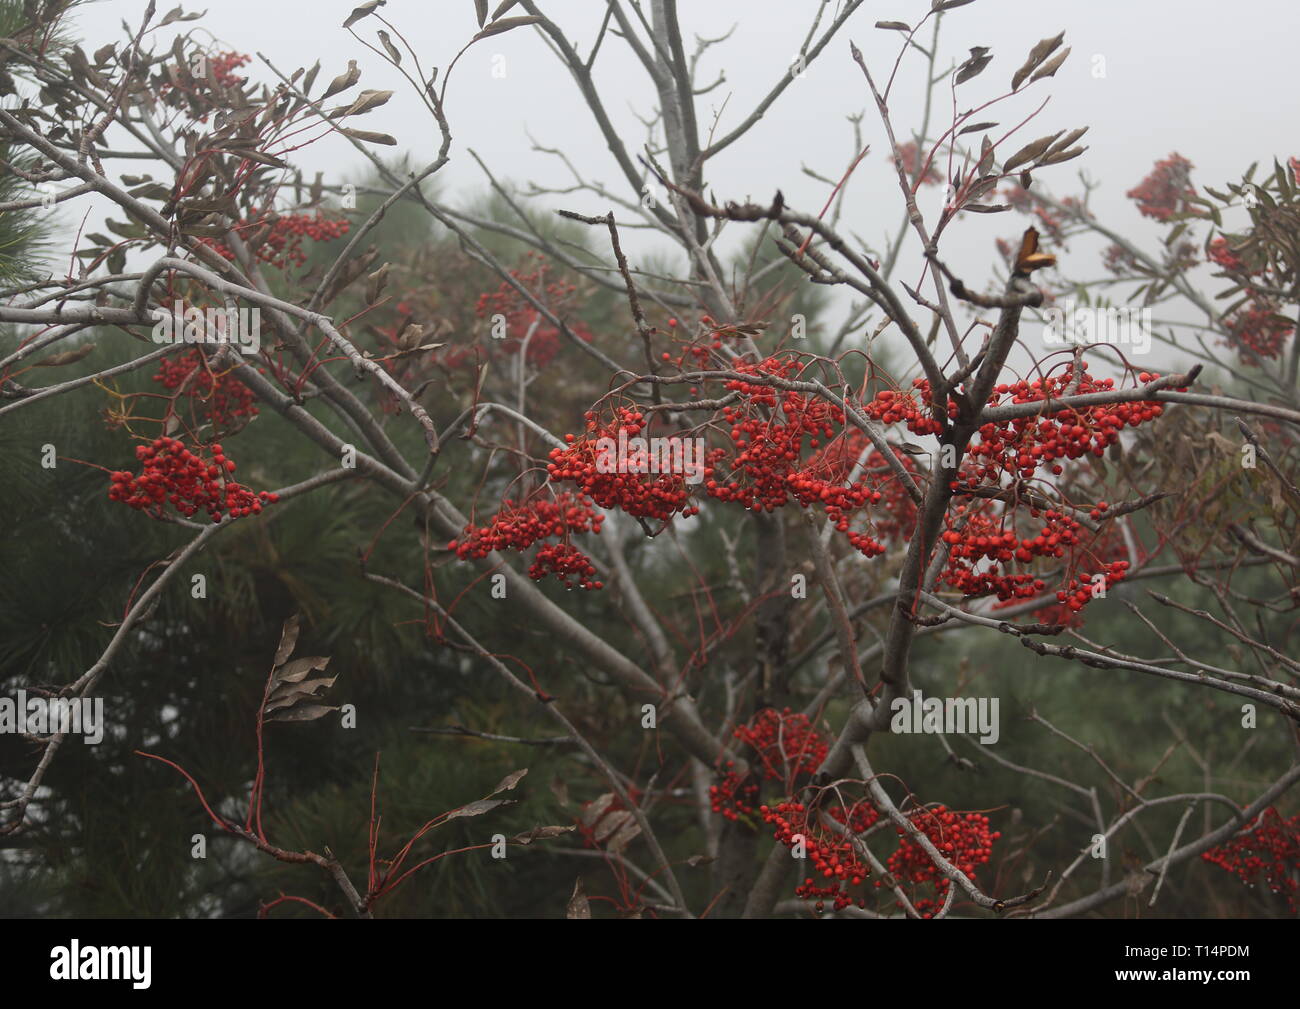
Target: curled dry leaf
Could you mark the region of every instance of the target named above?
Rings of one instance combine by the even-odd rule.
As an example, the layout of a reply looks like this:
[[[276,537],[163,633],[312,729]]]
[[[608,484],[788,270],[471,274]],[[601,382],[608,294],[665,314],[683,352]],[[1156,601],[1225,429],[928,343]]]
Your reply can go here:
[[[386,262],[381,268],[370,274],[367,278],[365,292],[366,304],[373,305],[378,301],[386,287],[390,264]]]
[[[1064,30],[1055,37],[1044,39],[1035,45],[1024,63],[1013,76],[1011,83],[1011,90],[1016,91],[1030,74],[1053,52],[1062,44],[1064,37]]]
[[[378,8],[385,5],[388,0],[369,0],[369,2],[362,4],[354,9],[342,25],[345,29],[350,27],[354,24],[363,19],[372,13]]]
[[[912,30],[910,26],[904,22],[883,20],[875,23],[876,29],[902,31],[909,32]]]
[[[356,61],[351,58],[348,62],[348,69],[333,80],[319,100],[323,101],[355,85],[361,77]]]
[[[390,37],[385,30],[379,30],[377,34],[387,54],[395,66],[400,66],[402,58],[401,53],[392,42]]]
[[[334,110],[329,117],[335,119],[364,114],[387,103],[392,96],[394,92],[390,90],[383,91],[371,89],[362,91],[351,105]]]

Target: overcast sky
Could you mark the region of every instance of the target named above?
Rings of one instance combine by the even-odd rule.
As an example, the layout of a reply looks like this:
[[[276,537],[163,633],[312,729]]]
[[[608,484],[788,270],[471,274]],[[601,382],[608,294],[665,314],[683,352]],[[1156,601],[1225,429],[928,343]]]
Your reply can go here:
[[[1160,232],[1123,198],[1157,160],[1176,150],[1196,164],[1195,180],[1217,186],[1239,175],[1251,161],[1300,154],[1293,127],[1300,119],[1300,93],[1295,80],[1295,44],[1300,35],[1300,6],[1291,2],[1183,0],[978,0],[945,16],[940,42],[941,65],[964,59],[970,46],[990,46],[995,62],[958,92],[960,112],[1000,94],[1034,42],[1063,30],[1074,53],[1052,81],[1040,82],[987,116],[1010,125],[1051,95],[1047,106],[1022,134],[1024,140],[1061,129],[1090,125],[1085,156],[1039,176],[1038,181],[1060,195],[1076,190],[1079,169],[1101,183],[1093,207],[1122,230],[1154,245]],[[930,0],[892,0],[865,4],[821,57],[793,84],[748,137],[709,163],[706,175],[718,198],[768,198],[779,187],[790,205],[817,212],[828,190],[800,171],[805,165],[838,179],[854,155],[847,115],[867,110],[863,139],[873,147],[850,185],[843,227],[876,244],[896,230],[900,208],[885,158],[886,142],[862,78],[847,49],[856,40],[878,80],[888,77],[901,36],[872,27],[881,18],[916,23]],[[623,191],[619,174],[566,71],[532,28],[481,41],[462,58],[450,81],[446,105],[455,143],[442,190],[453,203],[482,189],[485,178],[465,150],[472,147],[504,178],[558,185],[570,180],[557,160],[531,151],[530,135],[542,144],[563,149],[584,172]],[[220,0],[198,24],[226,48],[254,55],[253,75],[273,79],[255,58],[261,52],[285,72],[322,60],[321,81],[335,76],[354,58],[363,70],[361,87],[395,89],[393,100],[357,125],[388,132],[426,161],[436,148],[436,128],[399,76],[340,27],[354,5],[350,0]],[[699,101],[704,124],[721,108],[718,130],[728,131],[747,114],[788,68],[820,4],[813,0],[684,0],[679,5],[687,37],[719,35],[736,26],[730,40],[710,50],[701,64],[700,81],[726,80]],[[473,0],[392,0],[381,12],[407,35],[424,64],[443,68],[476,29]],[[594,70],[602,99],[634,151],[646,133],[635,117],[652,114],[656,96],[644,71],[618,39],[608,39]],[[980,262],[995,237],[1015,235],[1025,223],[1014,215],[965,216],[950,253],[981,287]],[[77,19],[88,50],[120,36],[122,19],[137,25],[144,0],[102,0],[83,9]],[[606,7],[600,0],[548,0],[540,5],[586,53]],[[304,167],[342,181],[364,168],[356,152],[337,141],[326,141],[298,154]],[[900,75],[890,106],[901,134],[919,122],[921,63],[913,54]],[[591,214],[609,209],[587,193],[550,201]],[[1073,274],[1096,276],[1095,249]],[[371,42],[379,23],[366,19],[354,29]],[[935,122],[945,123],[953,111],[942,94]],[[932,206],[943,193],[925,190]],[[839,6],[831,0],[823,26]]]

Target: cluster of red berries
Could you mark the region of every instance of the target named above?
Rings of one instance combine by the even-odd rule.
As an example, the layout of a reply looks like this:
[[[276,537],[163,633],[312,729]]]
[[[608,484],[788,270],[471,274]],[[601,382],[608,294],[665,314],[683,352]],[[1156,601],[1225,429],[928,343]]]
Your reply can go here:
[[[214,79],[221,87],[241,86],[247,82],[247,78],[235,76],[234,71],[250,63],[252,59],[247,55],[232,52],[222,52],[210,59],[209,66]]]
[[[1297,869],[1300,865],[1300,814],[1285,820],[1274,807],[1269,807],[1260,817],[1255,827],[1238,835],[1227,843],[1202,853],[1202,859],[1235,874],[1244,883],[1253,887],[1261,878],[1271,891],[1284,896],[1292,913],[1297,913],[1297,897],[1300,892],[1300,884],[1297,880]]]
[[[304,241],[327,242],[341,238],[349,232],[351,224],[345,219],[330,219],[318,210],[315,214],[301,213],[279,214],[271,210],[253,212],[235,225],[235,230],[257,242],[256,256],[262,263],[281,269],[306,263],[307,253],[303,246]],[[234,261],[234,253],[224,242],[213,238],[200,238],[225,259]]]
[[[558,354],[561,344],[561,336],[558,329],[544,322],[536,326],[540,312],[509,283],[503,281],[496,291],[479,295],[475,310],[478,318],[489,318],[499,315],[505,319],[505,336],[492,332],[491,346],[495,352],[506,356],[518,354],[527,338],[526,361],[539,370],[546,368]],[[577,285],[549,279],[547,266],[544,262],[529,273],[519,269],[510,270],[510,276],[559,318],[570,306]],[[455,367],[474,357],[473,348],[458,344],[444,351],[441,360],[446,367]],[[567,323],[576,336],[590,343],[593,334],[580,322]],[[537,255],[532,252],[528,252],[529,259]]]
[[[779,712],[773,708],[766,708],[756,714],[749,724],[737,726],[733,737],[749,745],[755,752],[750,773],[743,776],[734,769],[735,761],[728,761],[718,784],[710,787],[711,809],[732,821],[754,814],[759,791],[756,773],[761,773],[764,780],[780,782],[786,794],[794,790],[796,777],[813,775],[826,757],[829,747],[807,716],[787,708]]]
[[[570,481],[603,508],[620,510],[632,516],[667,521],[678,513],[688,517],[698,513],[698,506],[692,504],[685,473],[652,471],[650,447],[630,444],[632,439],[640,438],[647,427],[645,415],[634,408],[617,407],[612,422],[602,424],[593,411],[585,414],[587,431],[584,436],[565,435],[566,447],[551,450],[548,472],[553,481]],[[617,451],[609,452],[609,447],[627,444],[625,458],[619,459]],[[703,466],[705,461],[697,458],[694,465]]]
[[[567,542],[541,546],[528,573],[533,580],[540,580],[551,574],[567,589],[571,589],[575,583],[584,590],[601,590],[604,584],[595,578],[596,569],[590,558]]]
[[[179,356],[161,359],[159,370],[152,378],[169,390],[184,387],[183,392],[202,416],[216,428],[227,429],[240,419],[255,417],[259,412],[253,392],[229,372],[214,374],[207,366],[206,359],[200,349],[196,348]]]
[[[990,822],[986,816],[976,813],[958,814],[941,805],[912,810],[907,816],[914,826],[925,835],[946,859],[973,882],[977,868],[990,860],[993,842],[1000,838],[1000,832],[990,830]],[[898,827],[897,832],[902,839],[899,847],[890,857],[886,865],[889,871],[915,888],[927,884],[933,885],[934,897],[912,897],[912,904],[923,917],[932,917],[942,906],[952,882],[938,867],[927,852],[902,829]]]
[[[1271,306],[1258,303],[1237,313],[1226,323],[1229,335],[1227,343],[1237,348],[1243,361],[1249,361],[1252,354],[1256,357],[1266,359],[1275,359],[1280,356],[1287,339],[1294,332],[1294,324],[1289,320],[1277,314]]]
[[[1174,152],[1167,158],[1156,163],[1152,172],[1137,186],[1125,195],[1136,201],[1141,214],[1163,222],[1186,209],[1188,198],[1196,195],[1189,182],[1192,163]]]
[[[563,492],[551,497],[540,495],[530,501],[516,505],[512,499],[505,499],[500,510],[487,525],[479,526],[469,523],[459,538],[451,541],[449,546],[461,559],[486,557],[491,552],[504,549],[525,550],[541,539],[563,537],[573,533],[599,532],[605,516],[597,514],[590,500],[581,495]]]
[[[1207,250],[1207,256],[1209,260],[1231,272],[1244,272],[1245,264],[1238,256],[1224,236],[1218,235],[1210,243]]]
[[[207,459],[187,447],[179,440],[165,436],[136,448],[136,457],[144,464],[141,474],[124,471],[112,472],[108,497],[161,519],[169,502],[182,516],[190,517],[205,509],[214,522],[220,522],[224,514],[239,517],[260,513],[264,504],[278,501],[278,494],[265,492],[257,493],[227,477],[237,469],[234,461],[226,458],[221,444],[213,444],[210,448],[211,458]]]
[[[539,495],[529,501],[518,504],[505,498],[501,509],[487,525],[468,524],[460,537],[451,541],[448,546],[462,559],[480,559],[497,550],[525,551],[540,540],[555,538],[560,542],[544,545],[539,551],[529,571],[530,578],[540,580],[553,573],[566,588],[572,587],[572,578],[584,589],[599,589],[604,586],[593,578],[597,571],[589,559],[567,542],[571,534],[598,533],[605,518],[596,511],[591,499],[579,494],[563,492],[550,497]]]
[[[773,826],[775,839],[793,850],[801,841],[806,858],[818,875],[806,877],[796,888],[795,895],[802,899],[815,900],[818,913],[825,909],[825,900],[831,900],[837,912],[853,904],[866,908],[867,896],[860,892],[855,897],[848,892],[848,887],[861,887],[871,873],[869,864],[860,858],[850,838],[821,825],[816,812],[801,802],[783,802],[775,806],[761,806],[759,811],[764,821]],[[879,816],[873,806],[861,802],[847,813],[841,808],[830,808],[829,815],[847,826],[849,832],[855,835],[867,830]]]
[[[984,424],[979,430],[979,440],[971,444],[958,486],[976,487],[985,480],[997,481],[1002,474],[1030,479],[1038,468],[1047,467],[1058,476],[1063,470],[1058,460],[1080,458],[1088,454],[1101,458],[1108,447],[1117,442],[1124,427],[1136,427],[1160,417],[1165,409],[1158,401],[1139,401],[1056,411],[1039,417],[1023,417],[996,424]],[[1087,371],[1087,362],[1081,362],[1077,373],[1071,363],[1060,374],[995,386],[988,406],[1041,402],[1069,395],[1082,395],[1112,391],[1115,379],[1094,379]],[[1156,373],[1142,372],[1137,378],[1144,383],[1159,377]],[[928,395],[928,384],[921,380],[919,388],[923,395]]]

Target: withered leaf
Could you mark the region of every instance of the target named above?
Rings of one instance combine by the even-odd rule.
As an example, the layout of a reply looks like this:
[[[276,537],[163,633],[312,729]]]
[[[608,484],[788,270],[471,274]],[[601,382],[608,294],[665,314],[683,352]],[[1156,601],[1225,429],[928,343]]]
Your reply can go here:
[[[959,85],[972,79],[982,72],[991,62],[993,56],[987,55],[988,51],[987,47],[972,47],[970,51],[971,55],[959,68],[954,82]]]
[[[538,23],[543,19],[539,16],[528,15],[504,18],[489,25],[478,32],[471,41],[476,41],[508,31],[515,28]]]
[[[1030,79],[1030,84],[1040,79],[1052,77],[1068,57],[1072,49],[1068,47],[1062,52],[1040,68]]]
[[[516,844],[527,845],[536,840],[544,840],[553,838],[575,831],[577,826],[571,824],[563,826],[552,825],[535,827],[524,833],[515,836],[512,840]]]
[[[397,139],[387,134],[349,128],[341,127],[341,132],[348,136],[361,141],[391,146],[397,145]]]
[[[505,777],[489,795],[496,795],[503,791],[513,790],[521,779],[528,773],[527,767],[513,772]]]
[[[297,722],[315,720],[333,711],[339,710],[338,706],[330,706],[318,704],[302,704],[274,712],[266,717],[266,721]]]
[[[33,363],[31,367],[56,367],[71,364],[83,359],[95,349],[95,344],[89,343],[76,348],[58,353]]]
[[[389,57],[395,65],[400,66],[402,58],[401,53],[392,42],[390,37],[385,30],[380,30],[377,34]]]
[[[1059,164],[1077,157],[1089,149],[1087,146],[1078,146],[1069,150],[1065,150],[1049,155],[1042,160],[1041,164],[1045,166]]]
[[[1016,91],[1027,77],[1053,52],[1062,44],[1064,37],[1064,30],[1055,37],[1043,39],[1032,48],[1024,64],[1014,74],[1011,83],[1011,91]]]
[[[960,130],[957,135],[960,136],[969,133],[991,129],[997,126],[998,122],[982,122],[969,125]]]
[[[339,108],[330,113],[330,118],[334,119],[365,114],[373,109],[385,105],[395,92],[388,90],[384,91],[368,89],[362,91],[351,105]]]
[[[284,622],[280,641],[273,658],[273,668],[283,665],[295,648],[299,632],[299,614],[294,614]]]
[[[519,2],[519,0],[503,0],[493,12],[490,17],[490,20],[495,21],[499,18]]]
[[[348,62],[348,69],[333,80],[320,100],[322,101],[355,85],[359,80],[361,75],[355,60],[351,59]]]
[[[582,821],[585,826],[591,826],[605,813],[613,802],[615,797],[613,793],[604,793],[589,804],[582,814]]]
[[[478,816],[504,805],[513,804],[513,800],[493,799],[488,798],[475,801],[448,813],[447,819]]]
[[[621,853],[631,841],[641,833],[641,828],[638,822],[629,814],[627,819],[623,822],[617,831],[609,839],[606,844],[607,849],[613,853]]]
[[[342,25],[345,29],[350,27],[354,24],[363,19],[372,13],[378,8],[385,5],[388,0],[369,0],[369,2],[364,3],[354,9]]]
[[[566,919],[591,919],[590,905],[585,895],[582,878],[580,876],[576,881],[572,894],[566,906]]]
[[[1061,136],[1061,131],[1054,134],[1040,138],[1026,145],[1017,151],[1004,162],[1003,170],[1008,173],[1021,165],[1031,162],[1045,151]]]
[[[311,672],[324,670],[330,661],[330,657],[321,657],[317,656],[295,659],[276,668],[273,678],[273,684],[290,683],[296,683],[301,681]]]
[[[616,810],[601,819],[595,830],[594,836],[597,843],[602,843],[631,818],[631,814],[624,810]]]
[[[374,272],[367,277],[365,292],[366,303],[372,305],[377,302],[385,289],[391,264],[385,263],[380,269]]]
[[[477,21],[478,25],[482,27],[487,19],[488,9],[487,0],[474,0],[475,4]]]
[[[910,26],[904,22],[883,20],[875,23],[876,29],[902,31],[909,32],[912,30]]]

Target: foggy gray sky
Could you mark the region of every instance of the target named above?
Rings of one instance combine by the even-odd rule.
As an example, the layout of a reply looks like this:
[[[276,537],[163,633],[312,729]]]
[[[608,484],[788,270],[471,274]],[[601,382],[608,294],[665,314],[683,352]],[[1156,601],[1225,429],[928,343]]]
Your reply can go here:
[[[1034,42],[1063,30],[1074,53],[1052,81],[1040,82],[986,116],[1007,125],[1027,115],[1049,94],[1052,99],[1020,139],[1088,124],[1090,149],[1082,158],[1039,174],[1036,182],[1061,196],[1076,190],[1079,169],[1101,183],[1092,206],[1109,221],[1152,248],[1161,233],[1123,198],[1157,160],[1176,150],[1196,164],[1195,181],[1216,186],[1239,175],[1251,161],[1300,154],[1293,131],[1300,116],[1294,48],[1300,33],[1300,6],[1289,2],[1185,0],[979,0],[944,16],[940,65],[964,58],[972,45],[990,46],[995,60],[982,75],[959,89],[959,112],[1000,94]],[[860,72],[848,54],[849,39],[856,40],[878,80],[885,79],[899,49],[900,35],[872,27],[878,19],[919,20],[930,0],[890,0],[866,4],[832,44],[743,140],[709,163],[705,174],[717,197],[768,199],[778,187],[794,207],[817,212],[827,196],[827,188],[800,172],[803,164],[838,179],[854,155],[846,115],[866,110],[864,138],[873,148],[850,183],[842,229],[879,246],[898,226],[901,205],[886,159],[887,143]],[[501,177],[561,186],[570,180],[556,159],[531,152],[528,136],[563,150],[591,177],[627,191],[571,79],[532,28],[481,41],[462,58],[448,86],[447,111],[455,140],[452,163],[440,175],[449,202],[468,200],[486,184],[466,148],[475,149]],[[437,131],[402,78],[340,28],[352,1],[219,0],[199,24],[226,47],[255,56],[244,72],[271,81],[255,54],[261,51],[285,72],[322,60],[322,82],[343,71],[351,57],[363,68],[361,87],[394,89],[394,99],[356,125],[391,133],[426,161],[436,149]],[[711,83],[721,70],[727,81],[700,100],[704,129],[725,99],[718,130],[732,129],[786,71],[819,5],[813,0],[685,0],[679,5],[687,38],[735,32],[703,58],[700,80]],[[381,12],[406,34],[425,64],[443,68],[476,29],[472,0],[392,0]],[[652,113],[656,95],[643,69],[619,39],[609,37],[594,70],[605,105],[634,151],[646,136],[635,115]],[[1015,236],[1026,224],[1017,214],[965,217],[953,230],[945,255],[982,287],[993,238]],[[144,0],[103,0],[77,15],[87,50],[120,37],[122,18],[137,25]],[[600,0],[550,0],[540,5],[586,53],[606,7]],[[362,172],[363,160],[342,141],[326,140],[296,155],[305,168],[341,182]],[[920,121],[920,58],[906,58],[891,104],[900,135]],[[550,204],[595,214],[609,209],[588,193],[551,198]],[[1078,252],[1086,265],[1067,271],[1086,278],[1099,275],[1094,248]],[[934,121],[941,129],[953,113],[942,91]],[[354,29],[371,42],[379,23],[366,19]],[[943,200],[939,186],[921,191],[932,209]],[[908,262],[898,276],[911,282],[917,272]],[[493,61],[503,58],[505,76],[493,76]],[[839,4],[830,3],[823,27]]]

